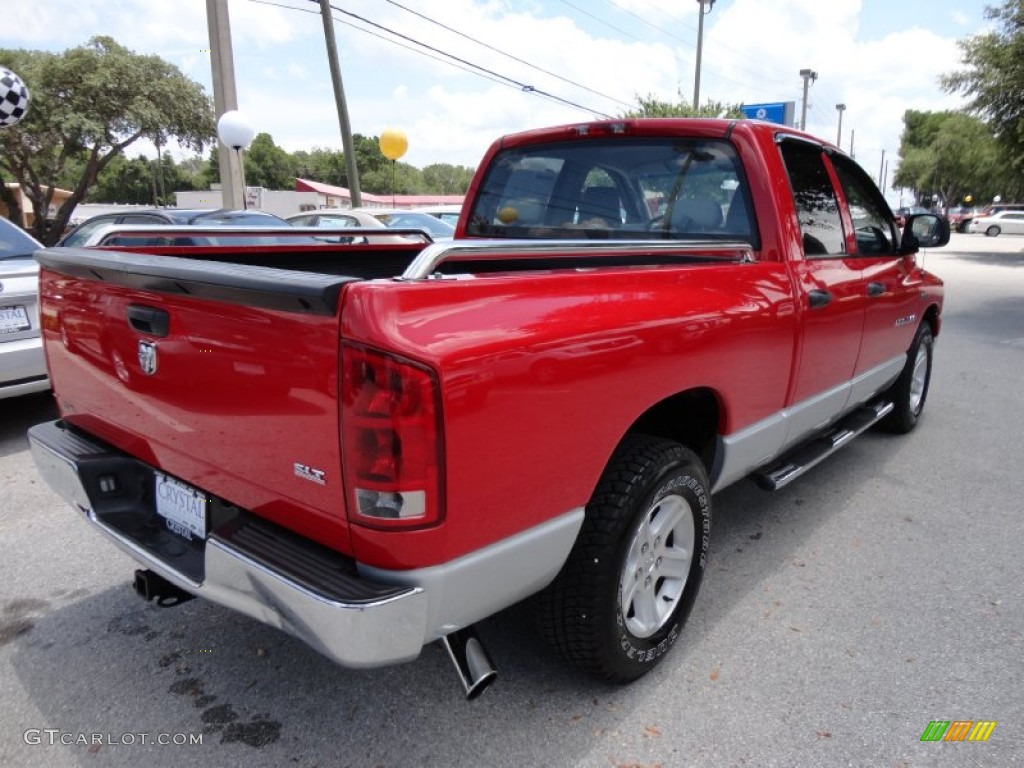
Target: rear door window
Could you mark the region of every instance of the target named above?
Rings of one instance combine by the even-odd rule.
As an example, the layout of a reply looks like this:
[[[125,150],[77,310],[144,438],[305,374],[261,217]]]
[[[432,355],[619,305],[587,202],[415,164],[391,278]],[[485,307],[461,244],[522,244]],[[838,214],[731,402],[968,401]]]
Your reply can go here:
[[[801,231],[805,255],[809,258],[817,258],[841,255],[846,251],[838,200],[824,161],[823,151],[821,147],[798,140],[783,140],[779,145],[788,174]]]

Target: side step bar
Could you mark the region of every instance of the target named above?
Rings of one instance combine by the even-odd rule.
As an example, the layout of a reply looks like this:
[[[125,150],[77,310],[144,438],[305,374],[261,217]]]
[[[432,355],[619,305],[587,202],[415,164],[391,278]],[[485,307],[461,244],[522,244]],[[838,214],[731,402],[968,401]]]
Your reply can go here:
[[[803,444],[774,463],[752,475],[759,486],[772,491],[780,489],[799,477],[889,414],[893,409],[893,403],[885,401],[877,401],[861,407],[838,422],[823,435]]]

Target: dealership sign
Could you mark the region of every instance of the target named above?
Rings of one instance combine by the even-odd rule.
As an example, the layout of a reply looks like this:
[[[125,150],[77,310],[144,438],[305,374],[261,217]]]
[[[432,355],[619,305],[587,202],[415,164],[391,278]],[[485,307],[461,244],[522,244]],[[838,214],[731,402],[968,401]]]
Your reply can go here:
[[[745,117],[794,127],[795,109],[795,101],[741,105],[740,109]]]

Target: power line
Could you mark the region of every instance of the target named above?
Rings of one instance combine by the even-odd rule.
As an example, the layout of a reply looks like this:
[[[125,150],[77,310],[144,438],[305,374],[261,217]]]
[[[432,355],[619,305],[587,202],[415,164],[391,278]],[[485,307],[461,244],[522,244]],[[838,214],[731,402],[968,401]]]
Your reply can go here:
[[[466,67],[460,66],[451,62],[386,37],[372,30],[366,29],[350,22],[335,18],[334,20],[338,23],[367,34],[394,45],[460,70],[504,86],[520,90],[496,78],[485,75]],[[320,15],[319,10],[311,10],[287,5],[269,0],[249,0],[251,2],[314,15]]]
[[[421,13],[404,6],[394,0],[385,0],[390,4],[417,17],[481,46],[533,69],[593,94],[617,103],[630,109],[634,108],[635,104],[628,103],[552,72],[535,65],[525,60],[482,41]]]
[[[650,21],[639,14],[621,5],[613,0],[604,0],[610,5],[622,12],[635,18],[642,23],[650,27],[663,36],[673,39],[690,48],[695,48],[695,43],[672,33],[660,25]],[[755,61],[758,67],[756,71],[750,70],[745,67],[737,67],[742,71],[748,72],[762,81],[765,79],[765,62],[756,59],[750,54],[721,42],[716,42],[716,46],[751,61]],[[570,6],[599,22],[623,34],[628,34],[612,24],[584,11],[577,6],[565,0],[560,1]],[[778,84],[789,84],[789,78],[783,79],[783,69],[772,67],[779,76],[766,78]],[[747,82],[711,71],[718,77],[743,86],[749,86]],[[684,22],[678,21],[679,25],[696,33],[697,30]],[[704,72],[708,71],[705,61]],[[634,39],[640,39],[630,35]]]
[[[446,58],[452,60],[518,87],[521,91],[535,94],[577,109],[607,118],[612,117],[601,111],[589,108],[565,98],[542,90],[532,85],[528,84],[486,68],[422,42],[358,15],[352,12],[343,10],[331,5],[332,10],[342,14],[428,50]]]

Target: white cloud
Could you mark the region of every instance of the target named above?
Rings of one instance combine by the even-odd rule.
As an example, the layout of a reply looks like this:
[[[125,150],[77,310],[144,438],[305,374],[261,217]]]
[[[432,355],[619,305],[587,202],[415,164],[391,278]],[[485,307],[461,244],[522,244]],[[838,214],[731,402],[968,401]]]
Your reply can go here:
[[[420,166],[438,160],[474,166],[492,140],[505,133],[556,123],[586,121],[592,113],[618,114],[639,95],[689,99],[693,86],[699,4],[690,0],[617,0],[613,3],[560,3],[553,0],[401,0],[400,4],[465,34],[457,34],[380,0],[351,0],[337,5],[335,30],[353,131],[374,136],[387,126],[401,127],[410,138],[407,161]],[[959,66],[956,39],[985,24],[982,0],[931,0],[927,14],[888,0],[718,0],[705,19],[701,98],[730,102],[795,101],[799,113],[802,85],[799,70],[809,67],[820,73],[809,92],[808,129],[835,140],[836,103],[845,103],[843,145],[848,148],[850,130],[855,131],[857,156],[866,167],[877,166],[882,148],[894,159],[905,109],[950,109],[960,102],[938,88],[937,77]],[[340,135],[318,5],[301,0],[279,0],[291,10],[250,0],[228,0],[239,107],[280,145],[291,151],[319,146],[340,147]],[[212,92],[205,1],[182,0],[5,0],[5,28],[0,30],[0,47],[39,47],[57,51],[83,43],[94,34],[108,34],[134,51],[161,55]],[[389,42],[387,28],[439,49],[427,55],[411,50],[413,41]],[[468,74],[469,65],[443,60],[442,50],[490,72]],[[583,110],[542,97],[540,91],[582,106]],[[353,13],[381,26],[372,27],[340,11]],[[526,93],[517,83],[537,89]]]

